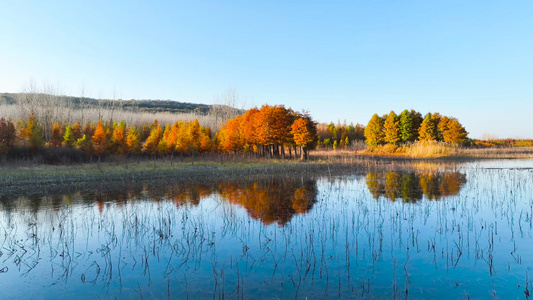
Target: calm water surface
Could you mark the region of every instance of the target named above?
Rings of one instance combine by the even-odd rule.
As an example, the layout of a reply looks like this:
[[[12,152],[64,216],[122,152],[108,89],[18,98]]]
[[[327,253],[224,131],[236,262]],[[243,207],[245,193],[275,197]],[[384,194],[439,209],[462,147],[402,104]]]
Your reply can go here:
[[[315,178],[307,177],[264,177],[235,182],[177,184],[163,187],[139,186],[118,191],[81,191],[60,195],[13,197],[0,197],[0,298],[124,298],[128,299],[175,298],[248,298],[274,299],[311,298],[498,298],[504,299],[527,298],[533,291],[533,160],[479,162],[451,166],[420,164],[410,170],[371,170],[362,175]]]

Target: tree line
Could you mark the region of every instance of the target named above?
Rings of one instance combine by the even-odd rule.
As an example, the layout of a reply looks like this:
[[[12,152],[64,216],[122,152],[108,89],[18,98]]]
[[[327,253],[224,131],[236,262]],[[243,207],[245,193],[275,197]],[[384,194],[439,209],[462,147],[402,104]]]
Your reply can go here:
[[[152,123],[139,126],[129,125],[123,121],[117,122],[100,120],[96,123],[90,122],[82,125],[78,120],[73,123],[53,123],[49,132],[45,133],[38,119],[33,114],[26,120],[20,120],[14,123],[5,119],[0,119],[0,153],[4,158],[11,148],[18,146],[29,149],[35,155],[44,147],[51,149],[73,149],[98,158],[107,155],[134,155],[138,154],[159,155],[194,155],[200,153],[224,152],[228,153],[250,153],[258,156],[277,157],[286,157],[286,147],[289,151],[289,157],[296,156],[299,150],[300,156],[307,159],[308,151],[314,146],[317,139],[315,123],[307,113],[302,114],[281,106],[264,106],[260,108],[252,108],[242,115],[227,121],[219,132],[213,135],[210,128],[201,126],[198,121],[161,124],[156,120]]]
[[[96,124],[90,122],[84,125],[77,121],[72,124],[66,124],[54,123],[47,141],[38,121],[33,115],[27,121],[21,120],[15,124],[2,118],[0,122],[0,152],[5,156],[10,148],[17,146],[27,147],[33,154],[37,154],[43,147],[52,148],[63,148],[79,150],[87,154],[100,158],[104,155],[113,154],[119,155],[138,154],[178,154],[187,155],[211,151],[213,147],[210,129],[199,124],[197,120],[190,122],[176,122],[172,124],[160,125],[156,119],[152,124],[146,124],[139,127],[128,125],[123,121],[117,122],[105,122],[101,120]]]
[[[47,126],[33,114],[26,120],[19,120],[14,123],[4,118],[0,119],[0,154],[5,159],[7,153],[14,147],[26,148],[36,155],[44,146],[48,149],[71,149],[100,158],[106,155],[180,155],[184,156],[202,153],[243,153],[259,157],[299,157],[306,159],[310,151],[318,146],[335,148],[349,146],[353,141],[362,140],[371,148],[386,144],[397,145],[417,141],[439,141],[463,145],[467,140],[467,132],[457,119],[430,112],[423,119],[421,114],[413,110],[405,110],[398,116],[392,110],[388,115],[380,116],[374,114],[366,127],[359,124],[317,124],[307,112],[300,113],[282,105],[264,105],[247,110],[244,114],[226,121],[215,135],[209,127],[202,127],[197,120],[186,122],[181,121],[172,123],[161,124],[156,120],[150,124],[132,125],[123,121],[117,122],[99,120],[96,124],[93,122],[53,123]]]
[[[439,141],[456,144],[464,144],[467,140],[468,133],[456,118],[443,116],[438,113],[427,113],[423,118],[419,112],[412,110],[404,110],[399,116],[392,110],[388,115],[380,116],[374,114],[364,130],[364,135],[368,146],[373,147],[386,144],[396,145],[403,143],[418,141]]]

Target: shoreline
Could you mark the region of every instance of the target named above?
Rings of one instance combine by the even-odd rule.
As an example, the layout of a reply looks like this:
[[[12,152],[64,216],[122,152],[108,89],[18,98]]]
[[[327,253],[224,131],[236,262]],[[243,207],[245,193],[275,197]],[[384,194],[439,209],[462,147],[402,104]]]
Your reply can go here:
[[[107,162],[60,165],[28,164],[9,164],[0,166],[0,196],[38,193],[47,193],[51,191],[91,188],[119,188],[126,185],[139,184],[162,184],[197,181],[211,181],[236,180],[261,176],[336,176],[350,174],[365,174],[368,170],[413,169],[416,164],[429,164],[439,168],[472,161],[503,159],[533,159],[533,151],[529,150],[525,156],[524,152],[504,153],[492,153],[497,155],[454,155],[425,158],[385,155],[357,154],[352,151],[317,151],[306,161],[283,159],[259,159],[240,156],[224,157],[222,162],[216,157],[208,158],[204,157],[188,158],[182,161],[163,158],[151,160],[131,161],[126,159]]]

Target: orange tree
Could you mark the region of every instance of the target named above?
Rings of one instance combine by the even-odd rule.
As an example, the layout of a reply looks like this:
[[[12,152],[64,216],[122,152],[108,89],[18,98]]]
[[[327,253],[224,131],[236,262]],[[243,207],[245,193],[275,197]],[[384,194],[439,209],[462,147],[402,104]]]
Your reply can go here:
[[[292,124],[292,128],[291,133],[292,133],[295,144],[301,148],[301,159],[308,159],[308,151],[315,143],[317,139],[316,129],[316,125],[310,118],[304,117],[300,117]]]
[[[128,148],[126,140],[127,136],[126,131],[126,123],[122,120],[120,123],[115,126],[114,127],[112,135],[112,142],[114,143],[116,152],[123,155],[127,153],[128,152]]]
[[[98,156],[98,160],[100,161],[101,156],[105,153],[107,145],[107,140],[106,131],[101,120],[100,120],[97,125],[93,135],[92,138],[93,151],[96,156]]]
[[[59,147],[62,145],[63,139],[63,134],[61,126],[59,123],[54,123],[51,130],[51,139],[49,143],[48,142],[48,146],[55,147]]]

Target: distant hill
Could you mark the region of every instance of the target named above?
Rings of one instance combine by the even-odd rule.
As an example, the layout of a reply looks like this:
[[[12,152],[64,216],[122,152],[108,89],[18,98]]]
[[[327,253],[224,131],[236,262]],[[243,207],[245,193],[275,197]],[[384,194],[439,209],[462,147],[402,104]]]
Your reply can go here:
[[[88,108],[101,106],[106,107],[112,107],[141,112],[155,113],[158,112],[181,113],[186,113],[207,114],[213,106],[211,105],[182,102],[170,100],[120,100],[100,99],[64,96],[56,96],[44,94],[36,94],[33,96],[51,97],[59,103],[72,105],[75,108]],[[0,104],[14,105],[17,97],[23,97],[27,94],[15,93],[0,93]]]

